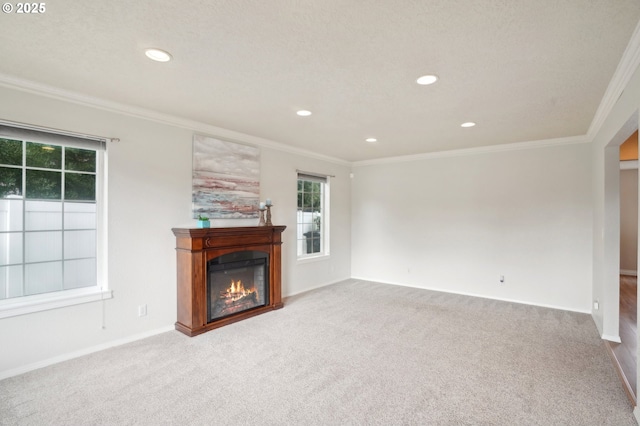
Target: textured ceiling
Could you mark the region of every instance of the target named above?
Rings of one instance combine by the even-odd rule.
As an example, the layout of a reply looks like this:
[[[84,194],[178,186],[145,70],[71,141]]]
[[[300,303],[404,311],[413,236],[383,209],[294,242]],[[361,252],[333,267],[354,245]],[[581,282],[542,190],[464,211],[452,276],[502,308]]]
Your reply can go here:
[[[640,16],[640,2],[634,0],[399,0],[395,1],[277,0],[262,1],[232,0],[179,2],[174,0],[102,1],[59,0],[46,3],[47,11],[40,15],[1,14],[0,19],[0,73],[7,77],[40,83],[68,91],[168,114],[248,134],[349,161],[353,161],[572,136],[585,135]],[[142,52],[145,47],[158,47],[170,51],[174,60],[165,64],[149,61]],[[417,86],[416,78],[432,72],[441,79],[433,86]],[[294,115],[297,109],[311,109],[313,116],[302,118]],[[475,128],[463,129],[459,125],[467,120],[479,123]],[[363,142],[366,137],[377,137],[377,144]]]

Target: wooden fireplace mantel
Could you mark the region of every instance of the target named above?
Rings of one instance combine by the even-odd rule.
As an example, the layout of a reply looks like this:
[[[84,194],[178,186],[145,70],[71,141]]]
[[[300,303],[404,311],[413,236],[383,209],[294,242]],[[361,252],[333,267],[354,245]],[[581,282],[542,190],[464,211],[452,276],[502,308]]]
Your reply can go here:
[[[257,227],[208,228],[172,228],[173,233],[176,237],[177,265],[177,316],[176,329],[191,337],[219,327],[272,310],[282,308],[281,293],[281,235],[287,226],[261,226]],[[245,250],[263,251],[269,254],[269,300],[267,305],[207,323],[207,262],[222,255]]]

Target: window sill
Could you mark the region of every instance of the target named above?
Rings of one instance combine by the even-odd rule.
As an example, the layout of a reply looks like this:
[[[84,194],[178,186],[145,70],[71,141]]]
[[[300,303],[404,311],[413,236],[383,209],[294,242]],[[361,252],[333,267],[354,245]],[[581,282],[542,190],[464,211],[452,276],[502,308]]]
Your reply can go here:
[[[298,257],[297,259],[297,263],[300,264],[316,262],[330,259],[330,255],[328,254],[319,254],[317,255],[308,256],[302,257]]]
[[[104,290],[97,288],[84,288],[80,289],[69,290],[58,293],[51,293],[22,297],[15,299],[8,299],[0,301],[0,319],[49,310],[69,306],[110,299],[114,296],[112,290]]]

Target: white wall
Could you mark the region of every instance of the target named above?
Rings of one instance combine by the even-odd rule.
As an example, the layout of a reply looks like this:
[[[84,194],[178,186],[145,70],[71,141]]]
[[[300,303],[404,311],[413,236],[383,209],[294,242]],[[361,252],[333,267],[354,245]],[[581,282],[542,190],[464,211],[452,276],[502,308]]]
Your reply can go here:
[[[621,215],[620,222],[620,267],[621,273],[636,275],[637,273],[637,264],[638,252],[637,248],[638,236],[638,169],[620,170],[620,211]]]
[[[108,146],[108,237],[109,286],[115,294],[113,299],[9,318],[0,319],[0,377],[98,348],[172,328],[176,318],[176,277],[175,240],[171,227],[196,226],[191,217],[191,174],[193,130],[11,89],[0,87],[0,118],[20,122],[84,133],[121,138],[120,142]],[[273,223],[288,226],[283,236],[283,296],[348,278],[350,274],[350,197],[349,166],[337,162],[325,161],[274,149],[273,145],[261,148],[261,196],[274,200]],[[328,259],[311,263],[296,263],[296,169],[328,173],[336,176],[331,182],[332,209],[331,224],[332,256]],[[139,304],[148,304],[148,315],[140,318],[136,315]]]
[[[591,186],[590,146],[586,144],[570,145],[480,154],[355,167],[352,188],[352,275],[356,277],[386,282],[586,312],[590,310],[591,280]],[[505,275],[505,284],[499,285],[499,275]]]
[[[283,237],[284,241],[283,248],[283,291],[283,295],[291,295],[346,279],[351,277],[351,200],[350,167],[324,162],[284,152],[269,150],[262,150],[261,192],[267,195],[272,193],[277,195],[270,196],[274,204],[273,215],[273,223],[282,223],[288,226]],[[297,202],[297,170],[336,176],[329,179],[330,189],[330,244],[331,252],[328,258],[301,261],[297,261],[296,238]],[[271,188],[271,192],[267,192],[267,188]]]

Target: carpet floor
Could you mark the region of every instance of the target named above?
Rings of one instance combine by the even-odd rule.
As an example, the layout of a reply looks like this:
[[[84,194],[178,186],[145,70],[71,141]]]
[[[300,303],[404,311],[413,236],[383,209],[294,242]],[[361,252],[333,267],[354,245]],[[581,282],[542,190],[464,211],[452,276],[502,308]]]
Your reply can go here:
[[[169,332],[0,381],[0,424],[5,425],[476,425],[637,425],[630,406],[590,315],[376,283],[350,280],[285,299],[286,307],[191,338],[176,332]]]

